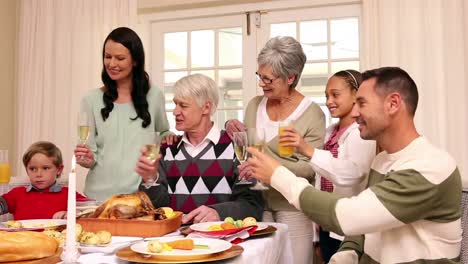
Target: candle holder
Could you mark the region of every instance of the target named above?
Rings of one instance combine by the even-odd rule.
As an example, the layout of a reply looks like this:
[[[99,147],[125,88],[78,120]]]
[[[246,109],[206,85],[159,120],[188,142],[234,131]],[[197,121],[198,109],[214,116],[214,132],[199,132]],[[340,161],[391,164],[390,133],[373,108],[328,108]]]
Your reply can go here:
[[[78,261],[80,254],[80,253],[78,250],[78,243],[75,243],[71,245],[72,246],[66,244],[64,245],[64,249],[60,257],[64,264],[72,264],[79,263]]]
[[[63,253],[61,254],[61,258],[65,264],[78,263],[79,253],[76,240],[76,175],[75,170],[76,160],[74,155],[72,161],[72,168],[70,174],[69,172],[68,186],[67,215],[66,240]]]

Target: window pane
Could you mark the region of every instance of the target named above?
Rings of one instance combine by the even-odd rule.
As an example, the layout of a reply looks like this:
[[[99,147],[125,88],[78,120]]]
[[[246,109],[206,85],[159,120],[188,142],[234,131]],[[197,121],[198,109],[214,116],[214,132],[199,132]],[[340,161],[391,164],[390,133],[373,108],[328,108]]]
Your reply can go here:
[[[191,74],[195,74],[197,73],[205,75],[209,77],[214,80],[215,80],[215,77],[214,70],[200,70],[198,71],[192,71]]]
[[[170,131],[173,132],[178,135],[182,135],[183,133],[183,132],[176,130],[175,127],[176,124],[174,115],[172,110],[170,111],[166,111],[166,115],[169,125]]]
[[[188,75],[186,71],[182,71],[178,72],[166,72],[164,75],[164,81],[165,85],[170,84],[172,85],[173,84],[178,80],[183,77]]]
[[[283,36],[290,36],[296,38],[296,23],[294,22],[288,22],[290,23],[271,24],[270,33],[270,37]]]
[[[238,107],[242,108],[242,98],[243,94],[242,89],[242,69],[234,69],[230,70],[219,70],[219,79],[218,84],[220,91],[220,97],[219,108],[227,107],[231,108]]]
[[[300,23],[300,32],[301,44],[306,54],[308,60],[316,60],[327,59],[328,54],[327,37],[327,20],[320,20],[318,21],[309,21]]]
[[[327,75],[328,73],[328,64],[326,63],[308,63],[306,64],[305,64],[302,75],[304,76],[309,75]]]
[[[311,78],[303,80],[300,90],[300,92],[309,97],[323,97],[325,92],[325,86],[327,78],[325,77],[320,77],[318,78]]]
[[[232,119],[239,119],[242,123],[244,118],[243,114],[243,110],[241,109],[239,110],[217,110],[217,111],[213,117],[215,124],[220,128],[224,128],[224,125],[227,120]]]
[[[346,62],[333,62],[331,65],[331,70],[332,74],[342,70],[353,69],[359,71],[359,61],[348,61]]]
[[[177,32],[173,33],[168,33],[164,34],[164,69],[178,69],[187,67],[187,32]]]
[[[219,29],[219,66],[236,65],[242,65],[242,28],[228,28],[226,29]]]
[[[195,31],[191,32],[191,67],[210,67],[214,66],[214,30],[202,30],[200,31]]]
[[[173,93],[173,86],[176,81],[181,78],[187,75],[187,72],[183,71],[184,72],[166,72],[164,75],[164,88],[165,104],[166,110],[171,110],[175,108],[173,101],[174,94]]]
[[[358,22],[357,18],[350,18],[348,19],[341,19],[331,20],[330,24],[331,38],[332,43],[331,52],[331,57],[336,59],[337,58],[359,58],[359,39]]]

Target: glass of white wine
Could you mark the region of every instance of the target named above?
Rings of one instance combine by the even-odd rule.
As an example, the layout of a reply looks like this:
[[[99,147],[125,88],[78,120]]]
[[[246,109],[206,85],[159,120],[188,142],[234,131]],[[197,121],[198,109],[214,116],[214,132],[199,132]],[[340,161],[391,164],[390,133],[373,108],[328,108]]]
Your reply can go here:
[[[90,134],[90,121],[87,113],[85,112],[79,112],[78,117],[78,129],[79,143],[82,144],[86,144]],[[79,160],[83,160],[85,158],[82,156],[80,156]]]
[[[238,132],[234,132],[233,135],[233,139],[235,154],[237,158],[241,164],[247,159],[247,151],[246,149],[248,145],[248,141],[247,132],[245,131],[242,131]],[[254,183],[245,179],[241,179],[235,184],[239,184],[241,185],[245,184],[249,185]]]
[[[149,132],[149,141],[146,145],[146,151],[144,155],[145,155],[148,160],[155,161],[159,155],[161,142],[162,138],[161,137],[160,132]],[[157,181],[159,177],[159,173],[156,173],[155,178],[151,178],[147,179],[147,181],[143,183],[144,187],[148,189],[153,186],[157,186],[160,185]]]
[[[247,128],[247,132],[248,142],[249,147],[253,147],[257,149],[258,151],[263,152],[265,147],[266,141],[266,132],[264,128]],[[255,185],[254,185],[249,189],[256,190],[268,190],[269,188],[259,181],[256,181]]]

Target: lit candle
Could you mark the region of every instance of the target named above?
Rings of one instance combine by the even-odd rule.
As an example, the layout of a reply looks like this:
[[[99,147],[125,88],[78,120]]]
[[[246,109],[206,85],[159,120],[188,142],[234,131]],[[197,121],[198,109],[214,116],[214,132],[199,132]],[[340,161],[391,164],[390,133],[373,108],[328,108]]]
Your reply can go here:
[[[67,213],[67,217],[66,240],[65,249],[61,257],[64,263],[76,263],[79,256],[76,244],[76,177],[75,168],[76,160],[74,155],[72,161],[72,168],[69,174],[68,183],[68,194]]]

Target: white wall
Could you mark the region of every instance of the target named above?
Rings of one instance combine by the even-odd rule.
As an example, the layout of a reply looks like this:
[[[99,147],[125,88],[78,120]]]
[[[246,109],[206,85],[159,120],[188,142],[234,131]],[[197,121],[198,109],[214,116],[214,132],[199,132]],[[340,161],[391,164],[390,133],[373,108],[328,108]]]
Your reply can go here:
[[[158,12],[171,11],[187,9],[196,8],[210,7],[223,6],[237,4],[254,3],[258,2],[275,1],[281,1],[279,0],[138,0],[138,13],[141,14],[155,13]]]

